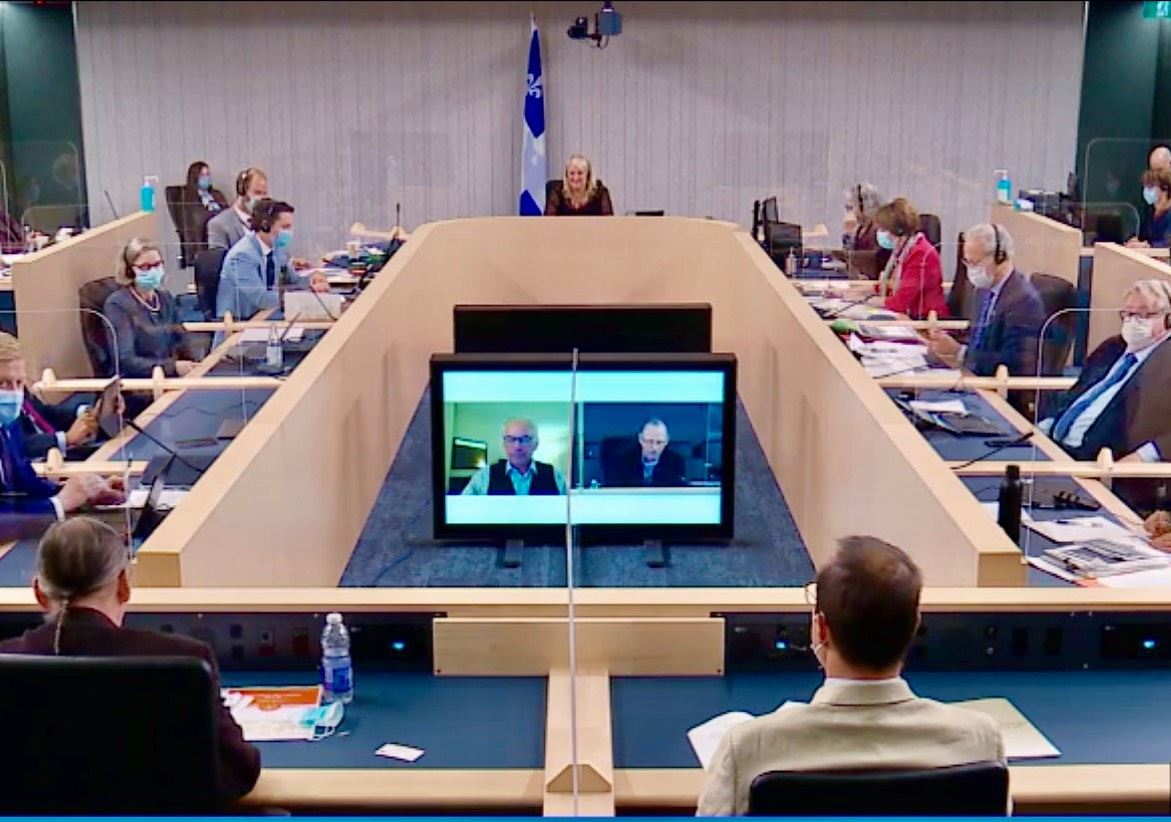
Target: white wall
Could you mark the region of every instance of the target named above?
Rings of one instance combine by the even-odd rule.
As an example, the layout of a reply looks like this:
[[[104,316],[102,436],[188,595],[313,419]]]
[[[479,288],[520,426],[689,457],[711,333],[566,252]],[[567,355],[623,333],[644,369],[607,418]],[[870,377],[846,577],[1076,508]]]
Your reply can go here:
[[[85,2],[76,5],[88,185],[95,214],[107,220],[106,188],[123,214],[136,206],[143,173],[177,183],[195,157],[212,163],[218,186],[227,190],[236,171],[252,163],[269,170],[271,192],[298,207],[297,251],[307,254],[339,247],[352,220],[388,226],[400,201],[406,226],[453,216],[516,213],[529,9],[535,9],[542,33],[551,177],[574,150],[591,156],[619,211],[648,208],[749,223],[752,201],[775,192],[784,218],[839,226],[844,190],[858,178],[873,181],[887,196],[908,195],[921,210],[941,214],[945,239],[985,216],[996,168],[1009,168],[1018,186],[1061,188],[1074,165],[1082,57],[1082,2],[865,2],[705,3],[617,1],[625,32],[602,51],[568,39],[564,32],[575,16],[596,12],[600,0],[549,3]]]

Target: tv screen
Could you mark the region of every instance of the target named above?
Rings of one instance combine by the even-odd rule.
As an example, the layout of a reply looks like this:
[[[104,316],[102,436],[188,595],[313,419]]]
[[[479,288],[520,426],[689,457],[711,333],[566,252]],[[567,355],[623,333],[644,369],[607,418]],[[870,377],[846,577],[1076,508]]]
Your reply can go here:
[[[582,353],[707,353],[711,351],[712,327],[712,309],[709,303],[689,304],[509,305],[458,305],[453,308],[454,353],[543,353],[566,354],[576,350]]]
[[[735,356],[726,354],[581,355],[575,375],[571,355],[434,355],[431,364],[431,385],[435,538],[563,539],[567,522],[583,529],[582,539],[695,541],[730,538],[733,534],[736,373]],[[457,452],[469,442],[486,445],[476,464]]]

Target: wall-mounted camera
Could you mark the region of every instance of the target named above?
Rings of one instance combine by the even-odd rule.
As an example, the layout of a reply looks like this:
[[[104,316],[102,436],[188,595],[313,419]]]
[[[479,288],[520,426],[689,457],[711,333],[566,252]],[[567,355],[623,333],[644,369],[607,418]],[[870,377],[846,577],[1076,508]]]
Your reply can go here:
[[[621,14],[615,10],[611,2],[604,2],[600,11],[594,15],[594,30],[590,32],[589,21],[588,17],[577,17],[567,31],[568,38],[575,40],[592,40],[597,48],[604,48],[608,43],[609,37],[621,34],[622,30]]]

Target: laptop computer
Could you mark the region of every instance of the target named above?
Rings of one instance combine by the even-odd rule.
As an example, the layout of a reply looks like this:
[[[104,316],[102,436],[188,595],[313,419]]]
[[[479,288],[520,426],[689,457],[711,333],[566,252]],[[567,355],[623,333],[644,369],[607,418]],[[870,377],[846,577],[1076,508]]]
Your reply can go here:
[[[159,502],[166,484],[165,479],[165,472],[160,472],[154,479],[142,508],[137,510],[137,514],[131,528],[130,535],[132,545],[136,547],[146,540],[158,526],[170,511],[160,511]]]

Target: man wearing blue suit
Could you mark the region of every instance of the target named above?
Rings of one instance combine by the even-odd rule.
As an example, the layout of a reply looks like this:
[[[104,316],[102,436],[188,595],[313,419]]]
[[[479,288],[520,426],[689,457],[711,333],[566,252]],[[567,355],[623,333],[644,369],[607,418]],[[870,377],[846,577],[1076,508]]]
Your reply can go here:
[[[250,217],[250,231],[233,246],[224,259],[217,295],[216,316],[221,319],[229,311],[236,319],[247,319],[263,309],[274,309],[280,306],[279,285],[298,287],[297,276],[291,269],[287,249],[293,238],[293,207],[285,202],[263,199],[254,205]],[[317,292],[329,292],[328,282],[322,272],[315,272],[310,279],[310,287]]]
[[[1013,262],[1014,240],[1001,225],[979,224],[965,232],[963,255],[969,281],[977,290],[978,315],[972,324],[967,344],[963,345],[946,333],[939,331],[929,332],[929,351],[942,359],[954,361],[978,376],[992,376],[1002,363],[1012,376],[1036,376],[1038,372],[1038,351],[1042,328],[1046,319],[1044,306],[1039,294],[1024,274],[1016,270]]]
[[[24,404],[26,376],[24,354],[17,341],[9,335],[1,335],[0,340],[0,542],[40,535],[48,525],[88,504],[118,504],[125,498],[120,479],[107,480],[97,475],[74,476],[60,486],[38,476],[26,455],[21,429],[20,418]]]

